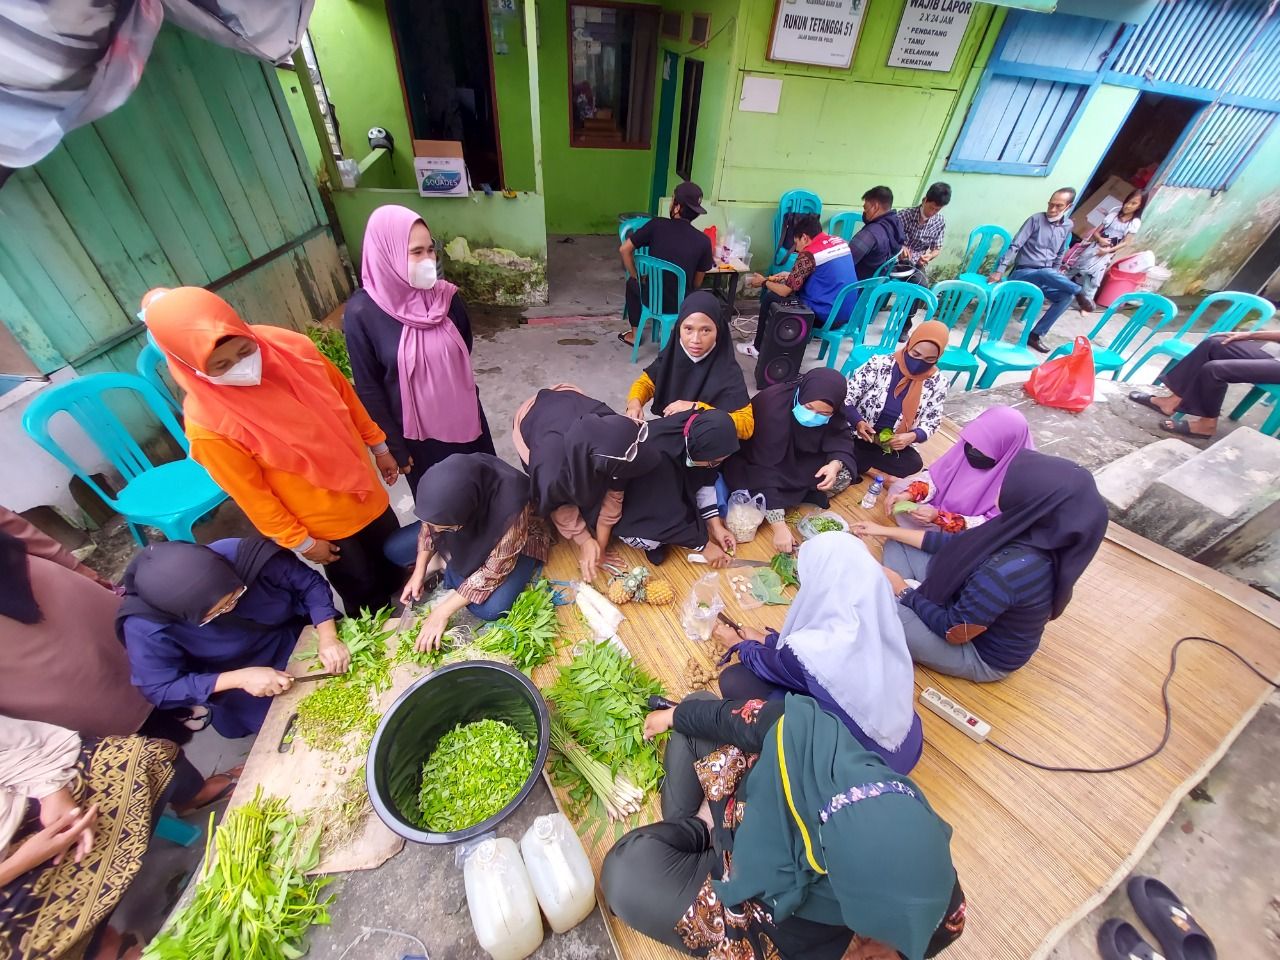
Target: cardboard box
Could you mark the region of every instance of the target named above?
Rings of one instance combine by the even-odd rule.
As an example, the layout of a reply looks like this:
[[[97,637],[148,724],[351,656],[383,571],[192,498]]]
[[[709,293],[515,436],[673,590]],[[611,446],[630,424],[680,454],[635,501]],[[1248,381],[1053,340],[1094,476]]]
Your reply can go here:
[[[464,159],[461,141],[447,141],[413,140],[415,175],[420,197],[468,197],[470,192],[469,178]]]
[[[1101,187],[1082,203],[1078,204],[1071,214],[1074,235],[1080,239],[1101,223],[1107,214],[1122,205],[1123,200],[1136,188],[1120,176],[1110,176]]]

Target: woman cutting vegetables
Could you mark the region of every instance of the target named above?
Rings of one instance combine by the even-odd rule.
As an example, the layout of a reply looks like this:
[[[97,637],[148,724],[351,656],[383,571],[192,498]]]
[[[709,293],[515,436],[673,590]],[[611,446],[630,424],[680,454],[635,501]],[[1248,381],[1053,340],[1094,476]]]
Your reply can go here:
[[[718,700],[694,694],[675,707],[650,713],[644,726],[647,739],[673,729],[665,750],[661,821],[626,833],[605,857],[600,888],[614,913],[640,932],[689,956],[766,960],[918,960],[934,956],[962,935],[966,905],[949,850],[951,828],[933,811],[919,787],[860,746],[845,725],[810,698],[791,694],[783,700]]]
[[[545,562],[553,538],[531,503],[529,477],[491,454],[454,454],[429,469],[418,487],[415,512],[422,522],[418,536],[418,551],[414,570],[401,595],[405,605],[421,599],[428,574],[442,569],[447,592],[437,599],[419,632],[416,645],[419,652],[437,648],[451,616],[465,607],[480,620],[496,620],[509,609],[521,591],[527,586],[539,564]]]

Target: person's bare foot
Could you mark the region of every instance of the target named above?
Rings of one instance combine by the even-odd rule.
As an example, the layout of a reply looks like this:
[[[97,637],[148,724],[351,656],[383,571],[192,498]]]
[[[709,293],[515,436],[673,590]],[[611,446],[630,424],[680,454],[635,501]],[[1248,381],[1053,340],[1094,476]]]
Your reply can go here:
[[[223,773],[217,773],[207,778],[201,788],[189,803],[181,805],[173,805],[174,812],[181,817],[214,803],[226,796],[234,789],[243,770],[243,764]]]
[[[618,334],[618,340],[624,344],[630,346],[634,346],[635,338],[635,330],[631,329],[623,333]]]
[[[1160,426],[1164,431],[1181,436],[1203,439],[1210,439],[1216,434],[1217,418],[1192,418],[1179,420],[1171,419],[1161,421]]]
[[[1177,409],[1180,404],[1180,398],[1172,395],[1163,397],[1152,395],[1151,400],[1153,405],[1167,415],[1171,416],[1177,412]]]
[[[714,822],[711,813],[708,801],[704,799],[696,814],[697,818],[703,821],[706,825],[709,832],[714,831]]]

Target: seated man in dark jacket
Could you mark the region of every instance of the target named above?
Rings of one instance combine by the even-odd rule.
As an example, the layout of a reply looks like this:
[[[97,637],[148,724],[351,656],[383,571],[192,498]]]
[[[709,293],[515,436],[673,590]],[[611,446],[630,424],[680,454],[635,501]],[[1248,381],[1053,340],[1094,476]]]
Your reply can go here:
[[[875,186],[863,194],[863,226],[848,243],[853,258],[858,279],[862,280],[871,277],[890,259],[897,259],[905,240],[905,232],[898,214],[893,208],[893,193],[887,186]]]

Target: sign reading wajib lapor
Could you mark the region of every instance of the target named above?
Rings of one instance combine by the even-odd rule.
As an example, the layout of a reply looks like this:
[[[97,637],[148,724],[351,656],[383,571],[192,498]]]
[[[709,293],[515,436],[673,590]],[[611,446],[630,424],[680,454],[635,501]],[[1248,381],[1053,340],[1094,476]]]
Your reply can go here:
[[[951,71],[975,3],[964,0],[907,0],[900,24],[888,61],[888,66],[944,72]]]
[[[778,0],[768,56],[770,60],[848,69],[851,65],[866,7],[866,0]]]

